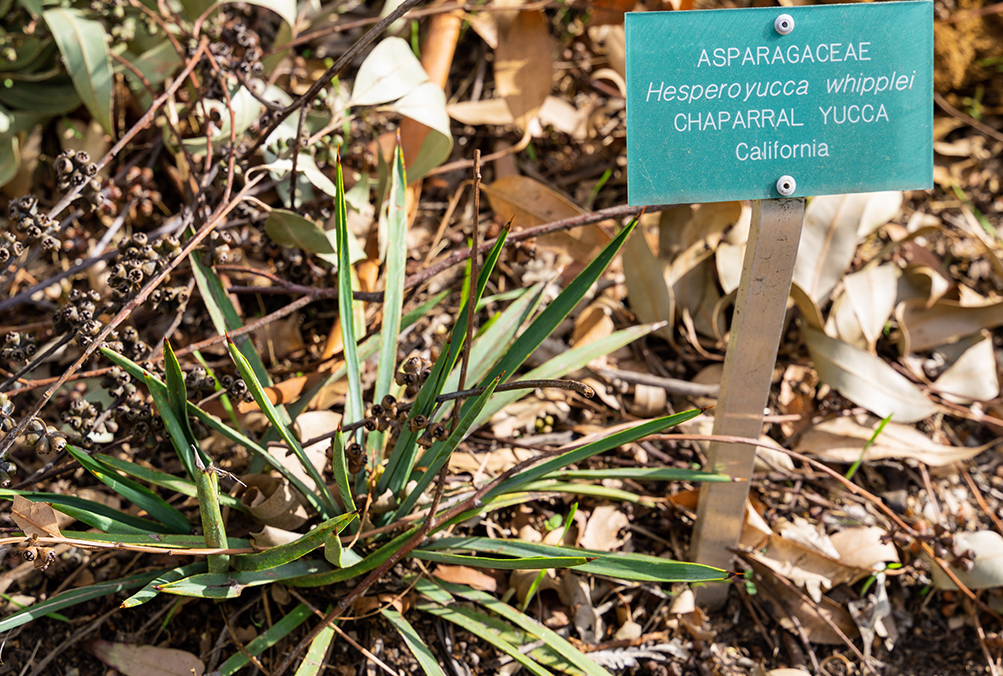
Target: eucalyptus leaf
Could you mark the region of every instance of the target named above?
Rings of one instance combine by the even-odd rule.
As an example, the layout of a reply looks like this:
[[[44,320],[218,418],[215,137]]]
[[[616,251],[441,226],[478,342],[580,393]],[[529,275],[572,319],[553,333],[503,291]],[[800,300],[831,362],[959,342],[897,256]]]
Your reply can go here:
[[[107,35],[101,22],[85,18],[80,10],[65,8],[55,8],[43,11],[43,16],[63,57],[66,68],[81,99],[92,115],[110,135],[114,133],[111,112],[113,81],[113,72],[107,52]]]
[[[396,37],[389,37],[382,41],[373,49],[360,66],[354,85],[349,105],[355,106],[378,105],[399,99],[428,81],[428,75],[406,41]]]

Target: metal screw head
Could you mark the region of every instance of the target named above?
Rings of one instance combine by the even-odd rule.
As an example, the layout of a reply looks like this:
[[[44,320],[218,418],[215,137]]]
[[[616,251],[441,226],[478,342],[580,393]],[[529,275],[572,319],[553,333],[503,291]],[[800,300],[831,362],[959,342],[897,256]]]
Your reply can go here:
[[[780,14],[775,20],[774,26],[776,31],[781,35],[785,35],[789,34],[793,31],[795,24],[793,17],[788,14]]]
[[[786,197],[791,195],[795,192],[797,185],[795,179],[791,176],[787,175],[783,175],[778,180],[776,184],[776,188],[779,194]]]

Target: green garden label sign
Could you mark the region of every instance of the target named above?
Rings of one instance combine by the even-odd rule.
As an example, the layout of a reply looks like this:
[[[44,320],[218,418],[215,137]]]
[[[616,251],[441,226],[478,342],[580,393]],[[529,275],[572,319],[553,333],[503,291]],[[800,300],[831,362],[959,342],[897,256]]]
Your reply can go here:
[[[628,13],[625,18],[626,44],[628,192],[631,205],[663,204],[771,198],[932,187],[932,137],[933,5],[932,1],[740,9]]]

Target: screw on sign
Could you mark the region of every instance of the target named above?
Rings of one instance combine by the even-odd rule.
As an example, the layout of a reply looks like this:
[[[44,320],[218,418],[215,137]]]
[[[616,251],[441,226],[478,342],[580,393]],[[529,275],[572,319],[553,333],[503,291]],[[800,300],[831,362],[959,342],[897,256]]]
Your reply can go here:
[[[716,10],[628,13],[625,18],[626,42],[628,198],[636,206],[753,199],[753,216],[727,349],[714,425],[714,434],[759,438],[800,237],[806,196],[932,187],[933,4],[929,2],[885,2],[862,4]],[[743,526],[749,482],[702,484],[691,556],[699,562],[728,569]],[[713,443],[708,453],[709,469],[746,479],[752,476],[755,447]],[[702,600],[711,604],[724,602],[727,586],[702,587]]]

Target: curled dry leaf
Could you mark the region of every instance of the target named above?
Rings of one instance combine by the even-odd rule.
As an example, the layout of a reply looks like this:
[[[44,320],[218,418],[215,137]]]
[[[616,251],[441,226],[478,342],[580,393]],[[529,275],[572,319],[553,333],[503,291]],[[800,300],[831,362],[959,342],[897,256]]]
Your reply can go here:
[[[932,415],[937,409],[917,387],[880,358],[856,347],[832,338],[814,329],[805,328],[803,333],[806,345],[822,381],[838,391],[848,399],[883,417],[891,415],[893,420],[901,422],[914,422]]]
[[[846,529],[830,536],[830,541],[838,552],[840,560],[845,564],[863,569],[874,569],[875,565],[899,561],[898,551],[887,536],[888,534],[883,528],[863,526]]]
[[[626,538],[622,540],[618,537],[621,530],[629,525],[629,521],[627,517],[622,511],[611,505],[604,505],[595,508],[586,525],[581,540],[581,546],[587,549],[592,549],[602,551],[612,551],[621,547],[626,542]]]
[[[290,543],[301,537],[303,534],[270,526],[264,526],[260,531],[251,533],[253,540],[253,545],[259,549],[266,549]]]
[[[893,263],[867,268],[843,278],[844,292],[835,302],[826,325],[826,334],[874,352],[876,343],[895,307],[899,267]]]
[[[870,574],[870,570],[847,565],[826,555],[811,547],[772,533],[765,549],[747,553],[746,558],[762,565],[783,576],[804,589],[813,600],[820,601],[824,592],[839,584],[851,584]]]
[[[802,234],[793,278],[813,301],[820,304],[827,299],[853,258],[858,240],[896,216],[901,208],[902,196],[901,192],[883,192],[825,196],[814,198],[806,209]]]
[[[991,337],[987,335],[975,342],[968,340],[959,342],[962,353],[947,370],[942,373],[933,384],[933,388],[939,392],[947,400],[961,404],[969,404],[975,401],[988,401],[996,398],[1001,394],[996,356]]]
[[[899,346],[901,354],[925,351],[937,346],[952,342],[966,336],[979,333],[983,329],[992,329],[1003,325],[1003,301],[991,302],[981,306],[967,306],[955,301],[940,300],[928,309],[922,299],[913,299],[900,304],[896,310],[896,317],[902,332]]]
[[[797,452],[829,462],[852,463],[859,459],[864,448],[881,421],[873,416],[848,416],[825,421],[808,430],[801,438],[796,447]],[[994,443],[976,447],[955,447],[938,444],[918,430],[910,426],[893,423],[889,423],[866,452],[865,461],[889,458],[917,460],[933,467],[945,466],[975,457]]]
[[[857,638],[859,632],[848,611],[840,604],[823,595],[818,602],[813,602],[802,594],[793,593],[787,586],[777,580],[774,572],[760,562],[747,559],[757,575],[756,584],[765,601],[771,602],[775,609],[777,619],[784,628],[796,634],[803,629],[810,642],[829,645],[844,645],[844,639],[830,625],[837,627],[842,634],[851,639]]]
[[[205,672],[205,665],[198,657],[186,651],[149,646],[138,646],[99,640],[85,643],[85,649],[107,665],[127,676],[202,676]]]
[[[14,495],[11,518],[20,529],[29,537],[62,537],[57,522],[56,513],[48,502],[34,502],[20,495]]]
[[[297,492],[292,489],[285,480],[264,474],[247,475],[242,479],[247,486],[241,495],[241,502],[250,512],[253,517],[264,525],[286,530],[292,530],[302,525],[309,518],[306,509],[300,501]]]

